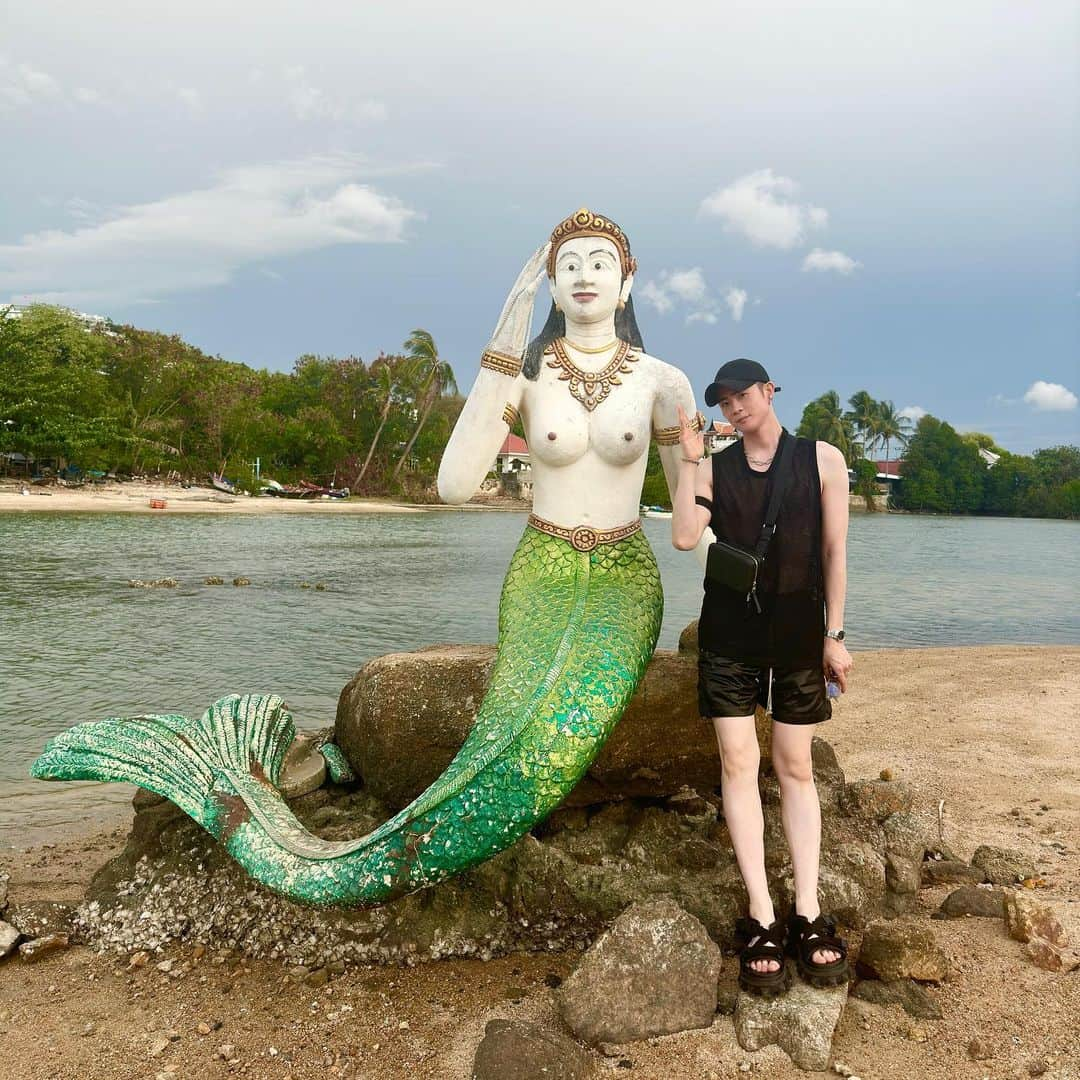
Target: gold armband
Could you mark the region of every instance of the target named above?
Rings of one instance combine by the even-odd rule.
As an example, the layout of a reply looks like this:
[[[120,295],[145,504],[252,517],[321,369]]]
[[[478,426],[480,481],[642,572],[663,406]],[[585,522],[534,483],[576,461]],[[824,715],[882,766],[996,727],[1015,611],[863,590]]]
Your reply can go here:
[[[512,429],[519,420],[519,412],[515,407],[507,403],[503,411],[502,418],[505,423]]]
[[[681,425],[675,425],[670,427],[653,429],[653,439],[659,445],[679,445],[681,434]],[[691,426],[694,431],[702,431],[706,425],[706,419],[702,413],[697,411],[691,421]]]
[[[522,360],[508,355],[489,350],[485,350],[482,354],[480,368],[486,368],[508,376],[515,377],[520,373],[522,366]]]

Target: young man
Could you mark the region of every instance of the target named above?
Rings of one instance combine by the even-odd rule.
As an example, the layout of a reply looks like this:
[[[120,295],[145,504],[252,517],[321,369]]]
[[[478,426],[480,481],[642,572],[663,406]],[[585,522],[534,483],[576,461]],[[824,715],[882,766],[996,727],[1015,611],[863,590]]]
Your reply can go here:
[[[672,517],[673,543],[678,549],[693,549],[710,526],[717,539],[753,552],[759,540],[785,441],[794,440],[774,533],[758,576],[755,605],[745,594],[706,578],[699,630],[699,703],[702,716],[712,722],[720,748],[724,813],[749,899],[749,918],[741,921],[740,986],[751,992],[776,995],[788,986],[785,953],[795,957],[800,974],[813,985],[835,985],[847,980],[846,944],[836,937],[833,921],[821,914],[817,895],[821,828],[820,809],[811,763],[811,742],[817,724],[831,717],[826,678],[845,690],[853,662],[843,642],[849,478],[843,455],[831,444],[793,437],[781,427],[772,405],[777,388],[761,364],[741,358],[723,365],[705,392],[706,404],[718,407],[743,438],[707,459],[703,439],[680,409],[682,459]],[[791,853],[795,887],[794,907],[787,925],[775,915],[765,873],[762,810],[758,786],[760,755],[754,720],[755,706],[772,701],[772,764],[781,786],[783,826]]]

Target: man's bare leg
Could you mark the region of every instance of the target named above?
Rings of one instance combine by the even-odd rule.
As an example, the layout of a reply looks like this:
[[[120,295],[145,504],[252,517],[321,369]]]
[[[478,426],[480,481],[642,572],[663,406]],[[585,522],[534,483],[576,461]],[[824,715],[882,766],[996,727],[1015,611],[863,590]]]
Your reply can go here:
[[[782,823],[791,854],[795,889],[795,911],[812,921],[820,913],[818,890],[821,825],[820,803],[813,776],[811,746],[817,724],[788,724],[773,722],[772,729],[772,765],[780,783]],[[813,953],[812,962],[824,964],[839,959],[839,954],[832,950],[820,949]]]
[[[722,794],[724,814],[741,874],[749,896],[749,915],[767,928],[776,918],[769,892],[764,859],[764,823],[758,781],[760,758],[754,716],[712,718],[722,762]],[[774,958],[752,961],[751,968],[762,973],[778,970],[780,964]]]

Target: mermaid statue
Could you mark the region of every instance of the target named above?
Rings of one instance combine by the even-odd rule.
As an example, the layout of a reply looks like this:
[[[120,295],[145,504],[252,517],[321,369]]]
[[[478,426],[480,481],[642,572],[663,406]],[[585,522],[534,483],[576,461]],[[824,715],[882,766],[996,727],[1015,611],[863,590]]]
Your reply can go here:
[[[504,850],[553,811],[581,779],[620,718],[646,669],[660,630],[663,602],[659,571],[637,515],[650,438],[656,439],[671,494],[677,479],[680,405],[701,426],[688,381],[681,371],[645,353],[630,298],[636,266],[627,237],[612,220],[583,208],[560,223],[523,268],[505,305],[442,460],[438,477],[439,495],[450,504],[467,502],[483,481],[509,429],[520,419],[531,451],[534,509],[511,561],[500,598],[497,655],[488,689],[466,741],[442,775],[410,804],[366,836],[343,842],[324,841],[303,828],[280,792],[284,759],[296,732],[284,702],[278,695],[235,695],[218,700],[197,722],[179,715],[151,715],[83,723],[54,738],[32,767],[32,776],[50,780],[90,779],[131,782],[167,797],[210,832],[253,878],[292,900],[313,905],[372,906],[432,885]],[[535,297],[545,273],[553,296],[549,316],[539,336],[529,341]],[[346,765],[334,746],[323,747],[332,776],[343,776]]]

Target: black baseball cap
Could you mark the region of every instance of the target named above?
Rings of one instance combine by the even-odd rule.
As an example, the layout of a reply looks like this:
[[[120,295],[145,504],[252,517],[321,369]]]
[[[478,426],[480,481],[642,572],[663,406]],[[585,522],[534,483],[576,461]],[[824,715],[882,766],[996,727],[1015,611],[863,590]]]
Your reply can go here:
[[[716,406],[723,390],[741,391],[758,382],[765,383],[771,380],[764,367],[755,361],[743,357],[726,363],[719,369],[713,382],[706,388],[704,396],[707,405]],[[782,388],[776,385],[775,389],[778,393]]]

